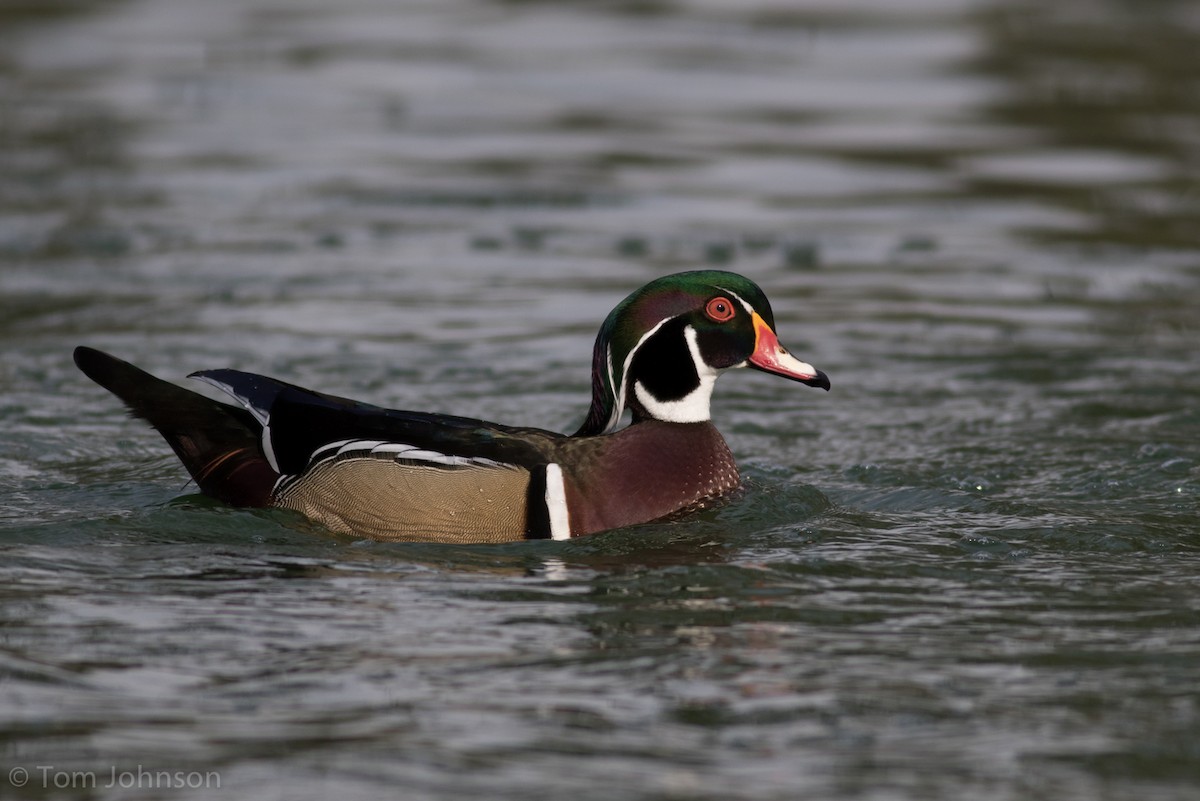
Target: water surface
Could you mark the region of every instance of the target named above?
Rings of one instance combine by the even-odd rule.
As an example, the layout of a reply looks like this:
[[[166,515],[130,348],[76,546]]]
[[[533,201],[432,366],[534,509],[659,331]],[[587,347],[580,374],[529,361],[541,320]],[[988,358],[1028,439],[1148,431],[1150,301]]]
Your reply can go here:
[[[0,786],[5,797],[452,799],[1189,799],[1200,789],[1200,225],[1200,17],[1189,2],[853,2],[317,2],[114,0],[0,10]],[[70,348],[87,342],[175,380],[200,367],[234,366],[378,403],[573,431],[586,410],[591,343],[600,320],[631,289],[664,272],[712,265],[748,274],[770,295],[783,342],[832,377],[830,395],[758,374],[729,374],[718,383],[713,414],[745,469],[746,495],[686,521],[611,532],[571,543],[465,547],[374,543],[332,536],[289,515],[231,510],[197,497],[167,447],[72,367]],[[104,785],[139,768],[203,778],[203,787]]]

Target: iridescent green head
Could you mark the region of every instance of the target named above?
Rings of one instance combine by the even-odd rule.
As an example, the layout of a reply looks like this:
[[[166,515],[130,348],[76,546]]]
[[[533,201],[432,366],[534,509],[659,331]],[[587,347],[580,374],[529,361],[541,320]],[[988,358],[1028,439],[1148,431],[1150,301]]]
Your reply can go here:
[[[708,421],[711,390],[717,374],[728,368],[750,366],[816,387],[830,388],[825,374],[791,356],[777,341],[770,304],[758,286],[743,276],[725,271],[707,270],[679,273],[658,278],[625,298],[608,316],[597,335],[593,360],[593,399],[589,414],[576,436],[603,434],[615,429],[626,406],[634,410],[634,420],[655,419],[682,423]]]

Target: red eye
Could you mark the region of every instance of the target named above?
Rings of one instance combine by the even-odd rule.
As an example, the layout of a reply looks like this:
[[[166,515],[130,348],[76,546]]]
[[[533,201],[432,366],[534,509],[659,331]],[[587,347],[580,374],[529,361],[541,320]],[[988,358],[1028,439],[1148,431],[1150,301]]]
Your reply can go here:
[[[711,300],[706,304],[705,311],[706,315],[712,320],[719,323],[725,322],[734,317],[735,311],[733,304],[729,299],[719,296]]]

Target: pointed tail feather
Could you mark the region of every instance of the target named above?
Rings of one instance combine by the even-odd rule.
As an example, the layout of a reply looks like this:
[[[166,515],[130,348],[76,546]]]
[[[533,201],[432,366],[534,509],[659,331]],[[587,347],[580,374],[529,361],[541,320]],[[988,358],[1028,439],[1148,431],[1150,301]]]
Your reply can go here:
[[[156,377],[124,361],[92,348],[78,347],[74,352],[75,363],[88,377],[120,398],[133,416],[143,419],[162,434],[204,493],[236,506],[264,506],[269,503],[271,491],[279,475],[262,455],[259,442],[262,426],[245,410],[215,401]]]

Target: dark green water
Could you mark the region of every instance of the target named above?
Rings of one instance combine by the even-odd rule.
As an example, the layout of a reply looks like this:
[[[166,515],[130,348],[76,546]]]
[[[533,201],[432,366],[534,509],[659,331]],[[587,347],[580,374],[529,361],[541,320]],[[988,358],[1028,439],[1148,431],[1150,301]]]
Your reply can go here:
[[[40,798],[471,799],[1192,799],[1200,790],[1200,16],[1191,2],[716,2],[309,2],[0,2],[0,796]],[[757,374],[729,374],[717,386],[714,413],[749,478],[741,500],[684,522],[617,531],[566,544],[472,547],[382,544],[332,537],[286,515],[232,511],[193,496],[167,447],[73,369],[69,349],[82,342],[111,350],[164,376],[229,365],[384,404],[571,430],[586,410],[591,339],[612,304],[654,275],[702,265],[734,269],[755,279],[771,296],[783,341],[832,377],[829,395]]]

